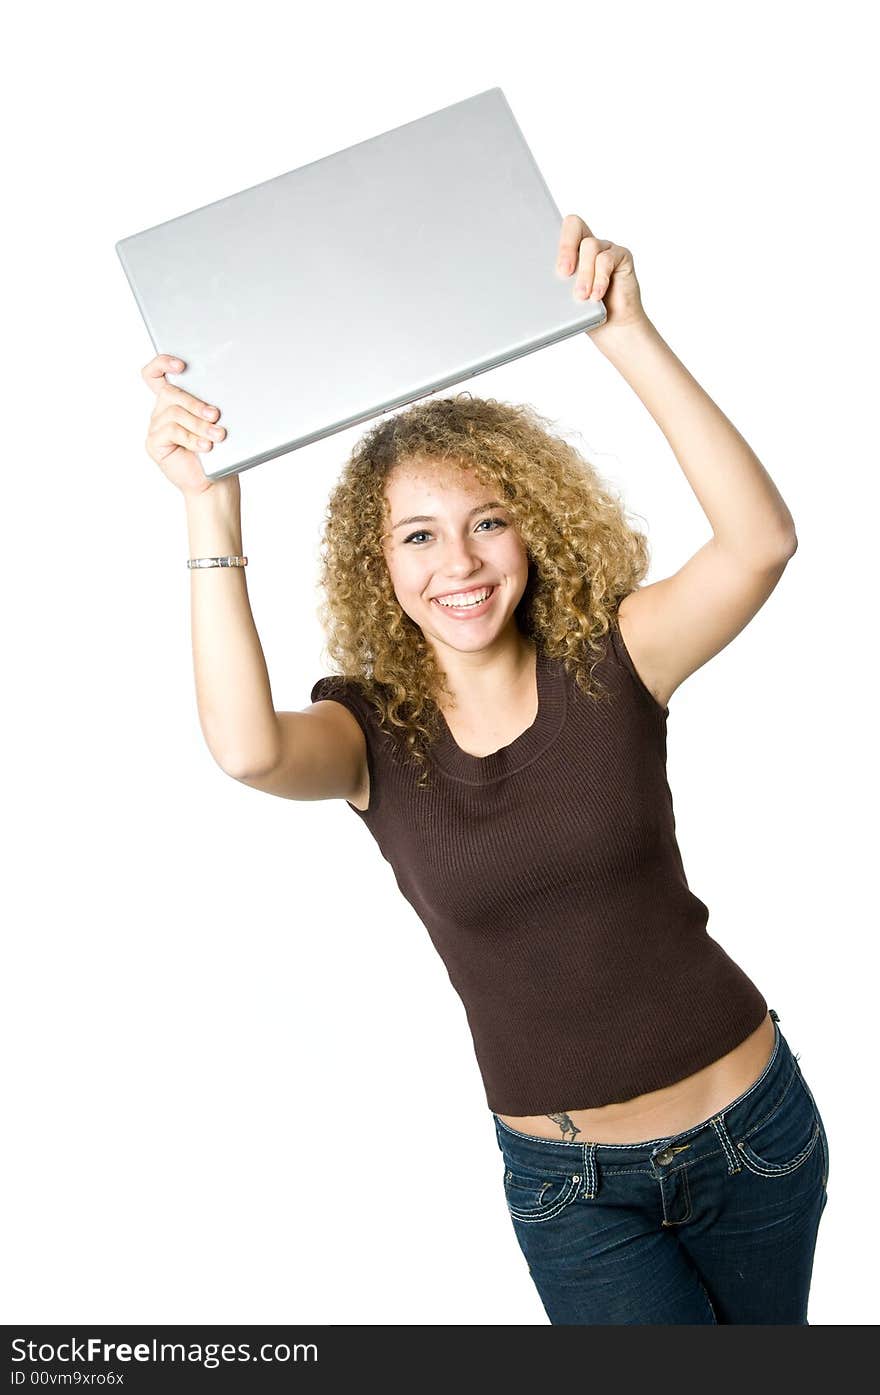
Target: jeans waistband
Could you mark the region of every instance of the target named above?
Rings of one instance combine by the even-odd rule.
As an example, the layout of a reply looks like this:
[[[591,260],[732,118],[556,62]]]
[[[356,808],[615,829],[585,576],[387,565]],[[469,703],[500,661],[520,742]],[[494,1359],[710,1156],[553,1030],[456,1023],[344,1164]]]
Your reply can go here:
[[[581,1163],[588,1174],[592,1165],[599,1163],[612,1170],[631,1167],[643,1161],[657,1167],[674,1165],[680,1153],[682,1161],[694,1161],[699,1154],[723,1150],[727,1156],[730,1171],[739,1171],[739,1162],[729,1135],[744,1134],[765,1115],[771,1113],[791,1083],[793,1075],[799,1071],[798,1063],[778,1025],[779,1015],[771,1007],[770,1014],[774,1024],[774,1046],[770,1059],[759,1076],[748,1088],[709,1118],[679,1133],[630,1144],[595,1143],[589,1140],[569,1141],[547,1139],[513,1130],[492,1112],[499,1147],[510,1162],[564,1172]]]

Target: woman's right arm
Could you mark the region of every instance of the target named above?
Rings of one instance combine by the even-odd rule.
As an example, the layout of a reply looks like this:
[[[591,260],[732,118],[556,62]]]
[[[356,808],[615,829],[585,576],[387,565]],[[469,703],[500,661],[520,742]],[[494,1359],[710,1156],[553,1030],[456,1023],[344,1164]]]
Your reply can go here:
[[[244,567],[216,568],[190,568],[191,635],[197,706],[202,731],[210,752],[224,771],[236,778],[258,772],[275,760],[279,737],[266,662],[250,606]],[[237,475],[220,479],[200,492],[186,495],[186,516],[190,558],[242,553],[240,488]]]
[[[339,797],[361,802],[366,772],[366,742],[357,720],[340,704],[325,700],[304,711],[275,712],[267,666],[249,602],[244,567],[192,569],[190,573],[193,657],[199,719],[206,742],[217,763],[228,775],[265,792],[292,799],[312,800]],[[222,490],[232,476],[221,479],[202,493],[186,500],[190,557],[242,554],[240,495]]]
[[[340,704],[326,700],[300,712],[275,712],[265,659],[249,603],[244,567],[190,569],[192,648],[198,713],[205,742],[218,765],[234,778],[283,797],[308,800],[339,797],[360,800],[367,777],[366,743],[358,721]],[[208,481],[195,450],[209,451],[203,402],[166,381],[165,373],[171,371],[172,355],[158,355],[141,373],[157,396],[146,444],[148,453],[185,497],[190,558],[242,553],[239,475]],[[220,410],[213,407],[214,436],[226,431],[216,425]]]

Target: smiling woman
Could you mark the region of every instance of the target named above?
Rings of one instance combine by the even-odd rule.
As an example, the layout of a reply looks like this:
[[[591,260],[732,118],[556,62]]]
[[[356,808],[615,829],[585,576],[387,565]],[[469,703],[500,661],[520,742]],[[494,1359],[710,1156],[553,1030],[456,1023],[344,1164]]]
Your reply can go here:
[[[646,546],[589,466],[521,410],[463,396],[422,405],[372,433],[338,484],[331,503],[324,551],[325,623],[348,675],[315,683],[312,708],[345,707],[362,766],[349,801],[394,869],[397,885],[424,923],[463,1003],[505,1167],[504,1190],[518,1239],[551,1322],[805,1322],[812,1251],[826,1198],[827,1154],[814,1146],[823,1124],[817,1110],[797,1121],[797,1153],[779,1136],[778,1191],[752,1193],[743,1183],[746,1141],[798,1067],[761,991],[706,931],[709,912],[685,878],[666,773],[666,722],[673,669],[652,668],[637,631]],[[636,1236],[664,1236],[651,1261],[662,1281],[651,1297],[627,1269],[606,1275],[604,1227],[626,1223]],[[759,1247],[737,1209],[745,1208],[759,1232],[782,1202],[802,1240],[768,1288]],[[724,553],[724,576],[758,607],[782,572],[780,562],[741,570]],[[717,1263],[717,1250],[681,1230],[712,1213],[743,1233],[742,1245]],[[429,781],[415,780],[412,736],[426,726]],[[567,1274],[565,1256],[595,1255],[582,1277]]]
[[[551,1322],[805,1323],[812,1259],[828,1175],[828,1146],[818,1109],[762,992],[707,931],[709,911],[685,876],[666,768],[666,727],[671,695],[685,678],[732,640],[771,594],[796,546],[793,522],[764,467],[644,317],[630,254],[570,216],[563,225],[559,262],[583,289],[608,289],[608,317],[594,341],[623,374],[665,432],[713,527],[713,537],[673,575],[646,587],[647,543],[593,467],[530,408],[462,394],[428,401],[374,425],[357,444],[330,496],[321,556],[327,648],[339,672],[317,679],[306,711],[275,713],[238,572],[238,591],[196,591],[200,606],[227,595],[226,625],[239,634],[238,691],[212,681],[209,660],[195,663],[207,722],[223,703],[239,741],[231,774],[258,789],[293,799],[343,798],[369,830],[431,938],[463,1003],[504,1166],[504,1193],[516,1234]],[[230,548],[241,546],[236,520],[223,519],[222,496],[211,518]]]

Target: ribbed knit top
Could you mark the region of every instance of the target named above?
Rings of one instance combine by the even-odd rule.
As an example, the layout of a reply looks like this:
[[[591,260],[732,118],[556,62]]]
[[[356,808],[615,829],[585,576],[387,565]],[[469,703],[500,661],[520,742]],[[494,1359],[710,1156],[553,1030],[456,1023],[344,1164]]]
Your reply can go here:
[[[689,888],[675,834],[675,817],[666,772],[666,708],[659,705],[636,670],[615,623],[594,672],[610,696],[597,700],[579,689],[562,662],[537,652],[538,712],[533,724],[509,744],[484,758],[462,751],[443,718],[425,789],[417,787],[418,769],[395,736],[380,728],[371,702],[344,678],[329,676],[316,681],[310,699],[332,698],[350,709],[365,733],[371,786],[369,808],[357,812],[393,869],[397,884],[426,927],[464,1006],[490,1110],[514,1116],[556,1113],[621,1101],[674,1083],[722,1057],[758,1028],[768,1009],[761,992],[707,932],[708,908]]]

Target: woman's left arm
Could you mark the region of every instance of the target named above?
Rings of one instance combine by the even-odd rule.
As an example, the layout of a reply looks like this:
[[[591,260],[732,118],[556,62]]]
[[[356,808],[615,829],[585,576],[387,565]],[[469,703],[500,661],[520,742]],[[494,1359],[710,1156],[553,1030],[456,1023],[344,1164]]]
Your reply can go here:
[[[624,247],[594,237],[581,217],[569,214],[563,221],[557,261],[558,275],[574,278],[574,299],[604,299],[607,321],[587,335],[625,378],[664,433],[713,530],[713,537],[675,575],[639,589],[620,605],[621,616],[630,613],[629,632],[651,678],[642,675],[663,702],[685,677],[720,650],[744,627],[772,592],[797,545],[794,520],[774,482],[744,438],[677,357],[644,312],[631,253]]]
[[[559,271],[566,276],[575,272],[574,299],[604,299],[607,321],[587,335],[627,381],[664,433],[719,542],[748,563],[762,564],[794,550],[796,539],[794,520],[769,474],[743,437],[670,348],[643,310],[631,253],[624,247],[593,237],[587,225],[575,214],[565,218],[559,249]]]

